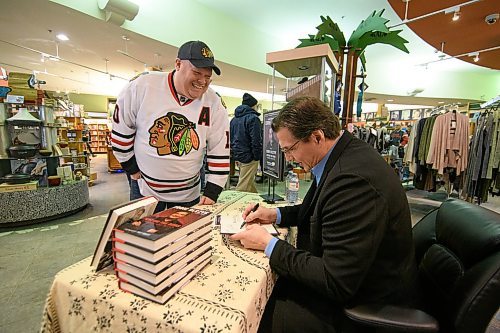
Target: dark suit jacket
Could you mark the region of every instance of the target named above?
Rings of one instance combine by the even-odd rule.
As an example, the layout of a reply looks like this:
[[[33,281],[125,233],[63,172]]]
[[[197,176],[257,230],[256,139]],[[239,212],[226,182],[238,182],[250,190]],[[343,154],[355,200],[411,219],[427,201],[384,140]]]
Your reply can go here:
[[[345,131],[332,151],[317,189],[313,183],[301,205],[280,208],[282,217],[280,226],[298,226],[298,243],[296,248],[284,241],[278,241],[270,258],[270,265],[288,285],[288,293],[298,293],[294,296],[300,303],[300,294],[305,302],[303,308],[310,308],[310,304],[323,320],[330,320],[335,308],[370,302],[399,304],[410,303],[411,293],[415,288],[416,272],[411,226],[411,218],[406,195],[396,174],[376,151],[364,142],[354,138],[350,133]],[[293,321],[302,315],[291,312],[285,314],[284,321]],[[313,331],[314,323],[308,323],[307,331]]]

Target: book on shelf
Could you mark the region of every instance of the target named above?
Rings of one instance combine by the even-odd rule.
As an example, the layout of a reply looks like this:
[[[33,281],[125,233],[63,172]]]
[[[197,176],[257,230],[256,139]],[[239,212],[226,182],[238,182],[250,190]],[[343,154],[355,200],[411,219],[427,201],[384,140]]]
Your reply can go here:
[[[150,216],[145,217],[138,221],[133,221],[122,224],[115,229],[114,237],[118,240],[150,251],[155,252],[174,242],[184,236],[196,230],[211,224],[211,212],[205,210],[188,207],[176,206]]]
[[[193,268],[182,276],[170,286],[157,295],[153,295],[125,281],[119,281],[119,288],[123,291],[128,292],[133,294],[161,304],[164,304],[173,296],[183,287],[190,282],[192,278],[208,264],[210,263],[210,257],[197,266]]]
[[[113,249],[115,261],[120,261],[135,266],[152,273],[157,273],[159,272],[189,252],[211,241],[211,227],[208,226],[200,230],[200,233],[191,233],[177,242],[173,243],[175,246],[171,247],[167,247],[155,253],[152,253],[132,246],[127,244],[114,241],[114,247]]]
[[[209,241],[203,245],[186,253],[182,256],[160,271],[156,273],[152,273],[130,264],[123,262],[119,260],[115,260],[114,268],[118,277],[125,276],[126,280],[127,275],[141,280],[153,286],[156,286],[160,284],[165,280],[178,271],[189,265],[195,260],[206,253],[211,251],[211,247]]]
[[[236,214],[230,215],[217,215],[215,221],[215,226],[220,226],[220,230],[221,234],[234,234],[245,230],[246,225],[238,211]],[[265,228],[271,235],[280,235],[274,224],[261,224],[261,226]]]
[[[109,212],[98,242],[91,262],[91,266],[96,268],[96,271],[99,271],[113,263],[112,242],[112,233],[113,229],[125,223],[132,223],[144,217],[152,214],[159,200],[151,196],[148,196],[111,208]]]
[[[127,272],[119,271],[117,269],[116,273],[119,279],[119,288],[121,283],[121,282],[125,282],[136,287],[153,296],[156,296],[163,293],[174,286],[175,284],[187,274],[193,270],[195,270],[198,266],[203,265],[210,260],[212,251],[208,250],[201,255],[189,262],[186,262],[186,264],[162,281],[154,285],[147,282],[143,280],[126,273]]]

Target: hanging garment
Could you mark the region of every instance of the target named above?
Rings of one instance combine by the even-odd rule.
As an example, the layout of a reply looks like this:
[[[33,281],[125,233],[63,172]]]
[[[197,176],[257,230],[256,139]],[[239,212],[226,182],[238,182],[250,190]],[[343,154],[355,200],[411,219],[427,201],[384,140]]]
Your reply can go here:
[[[468,153],[469,148],[468,143],[469,134],[468,133],[468,117],[459,113],[454,112],[451,112],[438,116],[435,120],[429,144],[429,150],[426,161],[427,164],[432,164],[432,169],[437,170],[438,174],[442,175],[446,167],[456,168],[457,175],[466,170]]]

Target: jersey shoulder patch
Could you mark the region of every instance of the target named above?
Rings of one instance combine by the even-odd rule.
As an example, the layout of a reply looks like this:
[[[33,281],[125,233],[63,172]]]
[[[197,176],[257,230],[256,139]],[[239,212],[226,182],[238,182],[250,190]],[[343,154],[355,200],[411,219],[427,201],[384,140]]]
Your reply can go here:
[[[227,107],[221,95],[217,92],[215,92],[217,96],[219,96],[221,103],[223,106],[223,107],[227,109]]]

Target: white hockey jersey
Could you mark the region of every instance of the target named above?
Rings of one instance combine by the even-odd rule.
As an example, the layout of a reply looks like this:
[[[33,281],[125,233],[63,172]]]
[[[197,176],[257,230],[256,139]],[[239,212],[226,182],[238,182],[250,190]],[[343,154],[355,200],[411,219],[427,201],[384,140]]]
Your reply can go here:
[[[220,192],[212,193],[214,188],[210,183],[218,185],[222,189],[225,185],[229,172],[229,125],[228,114],[218,95],[210,87],[200,99],[186,101],[181,105],[173,83],[174,72],[170,73],[151,72],[140,76],[128,84],[119,95],[113,117],[111,140],[114,154],[125,170],[131,174],[141,171],[141,177],[138,181],[142,196],[153,195],[161,201],[172,202],[189,202],[200,196],[200,179],[199,172],[203,163],[203,158],[206,149],[208,167],[206,195],[215,200]]]

